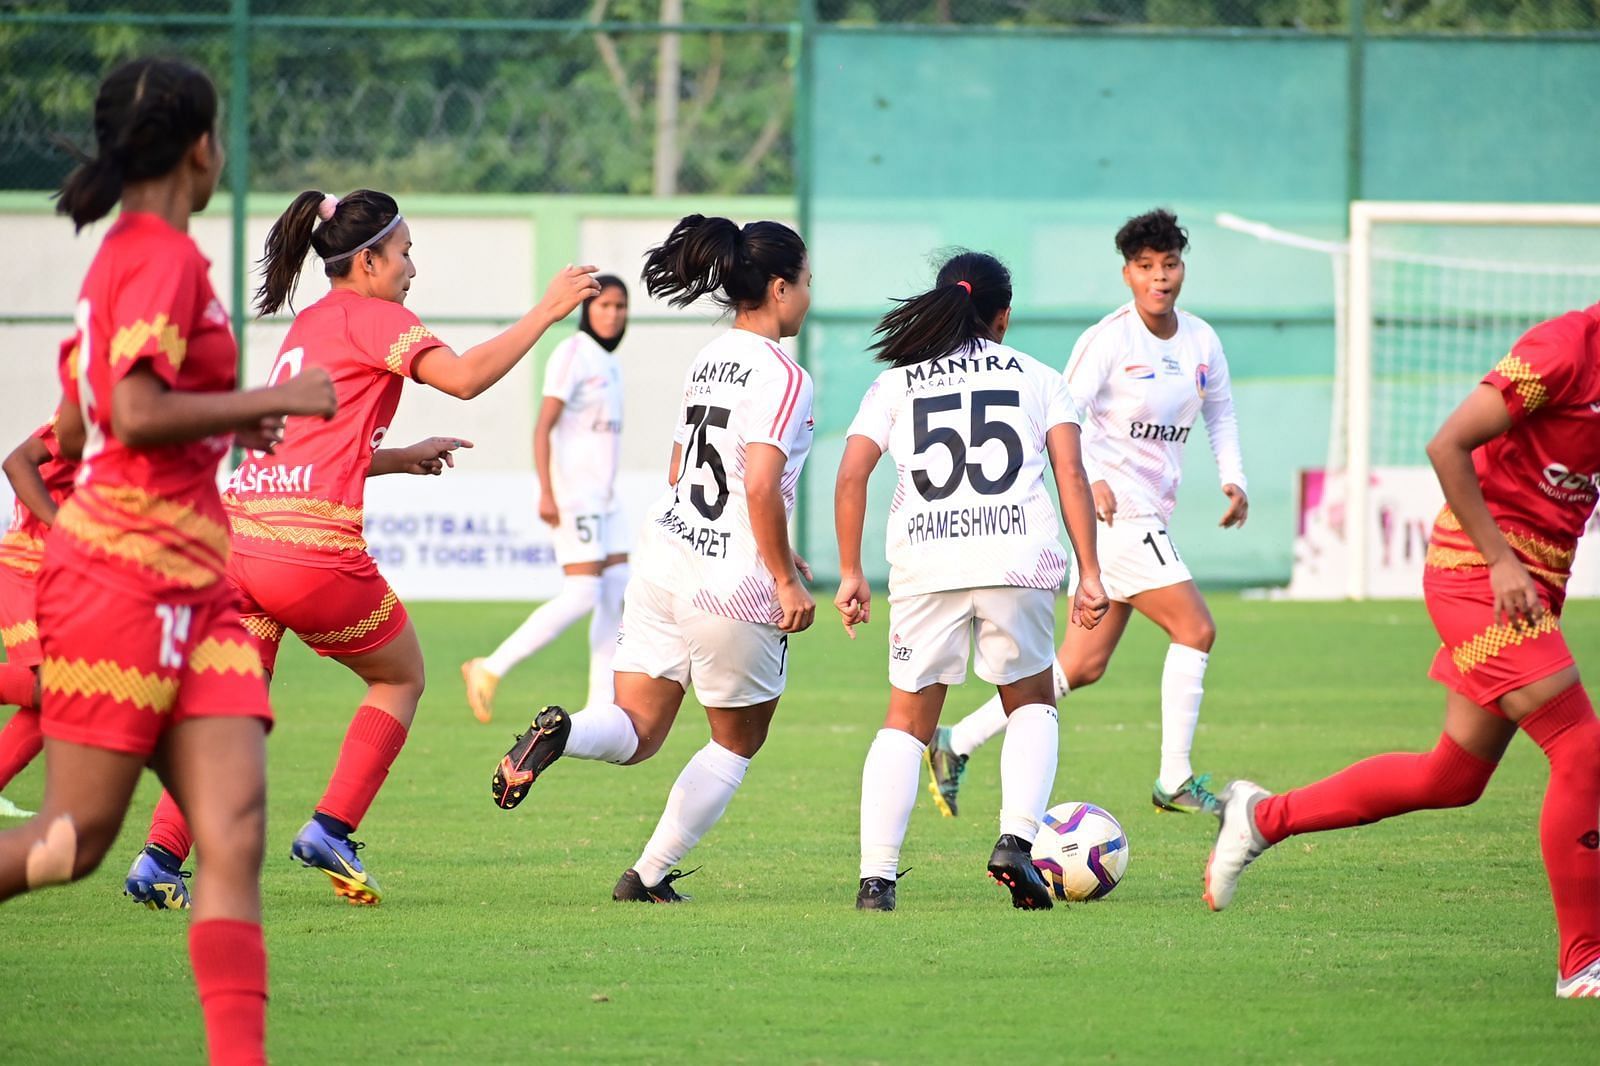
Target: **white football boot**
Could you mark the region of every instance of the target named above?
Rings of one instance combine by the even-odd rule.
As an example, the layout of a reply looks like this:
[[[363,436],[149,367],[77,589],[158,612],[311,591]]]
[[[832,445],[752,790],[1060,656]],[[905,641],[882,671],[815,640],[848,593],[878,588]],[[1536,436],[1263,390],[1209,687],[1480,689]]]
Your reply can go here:
[[[1561,999],[1582,998],[1600,998],[1600,959],[1572,977],[1564,980],[1558,980],[1556,988],[1556,996]]]
[[[1271,794],[1250,781],[1237,780],[1230,783],[1216,795],[1220,805],[1218,834],[1206,866],[1204,898],[1211,910],[1220,911],[1230,904],[1236,890],[1238,880],[1244,869],[1269,847],[1255,827],[1253,812],[1257,803]]]

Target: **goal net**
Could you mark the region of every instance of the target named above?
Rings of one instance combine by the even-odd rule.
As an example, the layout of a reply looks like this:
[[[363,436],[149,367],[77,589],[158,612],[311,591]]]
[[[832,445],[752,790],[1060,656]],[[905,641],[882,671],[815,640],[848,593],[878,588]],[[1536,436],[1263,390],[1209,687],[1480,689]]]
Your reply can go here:
[[[1600,206],[1358,202],[1351,204],[1349,243],[1316,242],[1239,220],[1218,219],[1225,226],[1325,254],[1333,274],[1337,318],[1333,421],[1326,468],[1303,473],[1291,596],[1308,597],[1418,596],[1428,533],[1442,499],[1425,454],[1425,446],[1440,424],[1528,328],[1547,318],[1600,301]],[[1582,550],[1569,593],[1600,596],[1600,559]]]

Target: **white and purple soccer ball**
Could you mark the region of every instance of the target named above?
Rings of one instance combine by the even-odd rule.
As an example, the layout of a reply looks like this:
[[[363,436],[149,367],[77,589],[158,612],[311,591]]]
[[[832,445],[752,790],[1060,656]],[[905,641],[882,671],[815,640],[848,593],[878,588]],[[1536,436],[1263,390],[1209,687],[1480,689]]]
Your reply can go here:
[[[1109,894],[1122,879],[1129,861],[1128,838],[1117,820],[1106,810],[1085,802],[1069,802],[1055,806],[1046,812],[1032,850],[1032,858],[1057,899],[1078,902],[1100,899]]]

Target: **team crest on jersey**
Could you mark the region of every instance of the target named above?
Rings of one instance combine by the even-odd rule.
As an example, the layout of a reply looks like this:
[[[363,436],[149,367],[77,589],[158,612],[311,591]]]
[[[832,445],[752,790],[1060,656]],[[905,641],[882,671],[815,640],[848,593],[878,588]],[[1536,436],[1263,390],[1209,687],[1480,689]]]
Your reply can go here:
[[[1176,375],[1181,374],[1181,366],[1177,358],[1171,355],[1163,355],[1162,359],[1163,369],[1164,373]]]
[[[1143,364],[1131,364],[1124,367],[1125,377],[1136,380],[1152,380],[1156,376],[1153,368]]]
[[[1203,400],[1206,396],[1208,380],[1208,364],[1202,363],[1197,366],[1195,374],[1195,381],[1198,396]]]

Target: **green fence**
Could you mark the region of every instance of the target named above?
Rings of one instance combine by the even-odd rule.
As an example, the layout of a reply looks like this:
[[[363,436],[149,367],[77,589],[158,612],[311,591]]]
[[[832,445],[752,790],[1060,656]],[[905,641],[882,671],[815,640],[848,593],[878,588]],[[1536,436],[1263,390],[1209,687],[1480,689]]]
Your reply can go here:
[[[0,189],[52,189],[71,162],[52,135],[87,140],[94,81],[118,58],[154,51],[184,53],[212,70],[224,94],[232,192],[373,183],[400,192],[793,196],[812,250],[819,285],[803,353],[818,381],[818,449],[803,497],[805,542],[823,560],[831,556],[831,460],[872,367],[861,352],[885,298],[921,287],[933,250],[958,243],[999,252],[1018,273],[1015,343],[1059,363],[1080,331],[1124,298],[1109,237],[1126,216],[1161,202],[1179,210],[1195,238],[1184,304],[1219,328],[1233,366],[1256,514],[1245,534],[1217,534],[1209,454],[1194,447],[1178,530],[1206,578],[1280,582],[1289,574],[1294,470],[1323,462],[1327,448],[1334,333],[1331,270],[1311,255],[1270,250],[1210,222],[1224,209],[1336,239],[1350,198],[1592,200],[1600,141],[1588,135],[1591,102],[1600,90],[1600,6],[1588,0],[806,0],[399,0],[335,15],[311,0],[147,0],[136,5],[45,0],[0,13]]]

